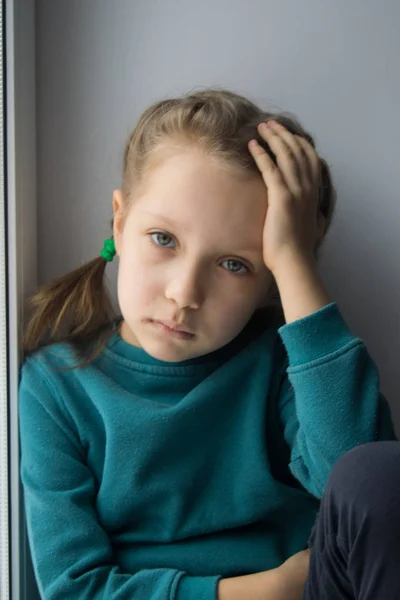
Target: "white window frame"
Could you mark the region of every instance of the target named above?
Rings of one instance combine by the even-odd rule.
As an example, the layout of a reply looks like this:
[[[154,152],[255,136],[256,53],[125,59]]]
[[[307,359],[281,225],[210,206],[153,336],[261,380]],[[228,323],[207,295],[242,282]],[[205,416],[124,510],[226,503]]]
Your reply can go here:
[[[26,534],[19,469],[18,396],[19,369],[21,358],[21,337],[24,299],[35,289],[37,281],[36,117],[35,54],[35,0],[2,0],[3,95],[3,135],[4,161],[0,167],[4,177],[3,206],[5,218],[0,236],[0,259],[5,277],[0,293],[3,309],[0,326],[1,340],[0,358],[6,356],[7,364],[0,365],[2,381],[6,382],[0,400],[1,405],[0,422],[0,469],[2,490],[0,513],[0,600],[33,600],[36,596]]]

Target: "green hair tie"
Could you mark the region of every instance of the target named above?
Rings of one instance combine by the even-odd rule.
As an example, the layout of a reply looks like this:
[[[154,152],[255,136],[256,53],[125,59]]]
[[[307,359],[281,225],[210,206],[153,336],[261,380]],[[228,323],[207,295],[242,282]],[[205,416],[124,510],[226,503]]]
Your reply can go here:
[[[104,246],[100,254],[105,260],[111,262],[116,253],[114,240],[113,238],[109,238],[104,241]]]

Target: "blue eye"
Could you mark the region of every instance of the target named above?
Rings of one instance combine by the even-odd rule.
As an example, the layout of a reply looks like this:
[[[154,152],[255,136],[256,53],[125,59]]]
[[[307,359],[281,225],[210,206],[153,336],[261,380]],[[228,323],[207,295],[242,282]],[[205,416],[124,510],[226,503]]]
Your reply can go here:
[[[238,265],[244,269],[243,273],[248,272],[248,268],[242,263],[239,261],[232,259],[227,259],[226,261],[222,261],[224,262]],[[232,269],[228,269],[230,272],[236,274],[236,273],[240,273],[240,271],[236,269],[230,270]]]
[[[248,267],[240,261],[233,259],[228,259],[222,262],[229,263],[235,265],[239,265],[239,269],[227,269],[230,273],[243,275],[250,272]],[[173,241],[172,236],[164,232],[160,231],[156,231],[149,234],[151,238],[154,242],[156,246],[164,248],[173,249],[168,244],[159,243],[154,240],[153,236],[160,236],[164,237],[165,242],[165,238]],[[239,271],[241,267],[244,271]]]
[[[169,235],[163,232],[154,232],[149,235],[151,236],[164,236],[164,238],[169,238],[171,241],[172,239],[173,238]],[[168,246],[162,243],[160,244],[156,243],[157,246],[165,247],[169,247]]]

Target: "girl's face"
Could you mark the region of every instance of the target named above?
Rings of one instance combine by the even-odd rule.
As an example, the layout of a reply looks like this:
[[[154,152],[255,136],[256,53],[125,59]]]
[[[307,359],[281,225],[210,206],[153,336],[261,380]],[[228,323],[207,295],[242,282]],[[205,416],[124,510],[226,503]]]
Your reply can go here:
[[[265,304],[273,280],[263,261],[262,248],[262,236],[267,207],[267,190],[261,177],[244,180],[193,148],[169,157],[150,173],[139,197],[134,197],[124,224],[124,199],[121,190],[115,190],[113,196],[115,245],[119,260],[118,283],[118,300],[123,319],[120,332],[124,340],[143,349],[154,358],[169,362],[182,361],[209,353],[225,345],[238,335],[257,308]],[[192,335],[179,336],[153,323],[158,320],[175,322],[176,326],[187,329]]]

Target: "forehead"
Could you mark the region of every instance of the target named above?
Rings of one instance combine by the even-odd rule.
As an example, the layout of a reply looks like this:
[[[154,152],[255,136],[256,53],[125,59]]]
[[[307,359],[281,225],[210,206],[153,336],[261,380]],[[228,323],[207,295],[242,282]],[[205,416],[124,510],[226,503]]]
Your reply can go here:
[[[265,217],[267,205],[267,191],[262,178],[253,175],[246,178],[236,173],[232,167],[228,168],[200,152],[193,150],[170,156],[149,173],[141,194],[135,203],[136,216],[147,217],[163,215],[166,222],[184,227],[187,231],[206,230],[210,232],[215,229],[218,233],[227,230],[236,235],[246,229],[256,231],[262,227]]]

